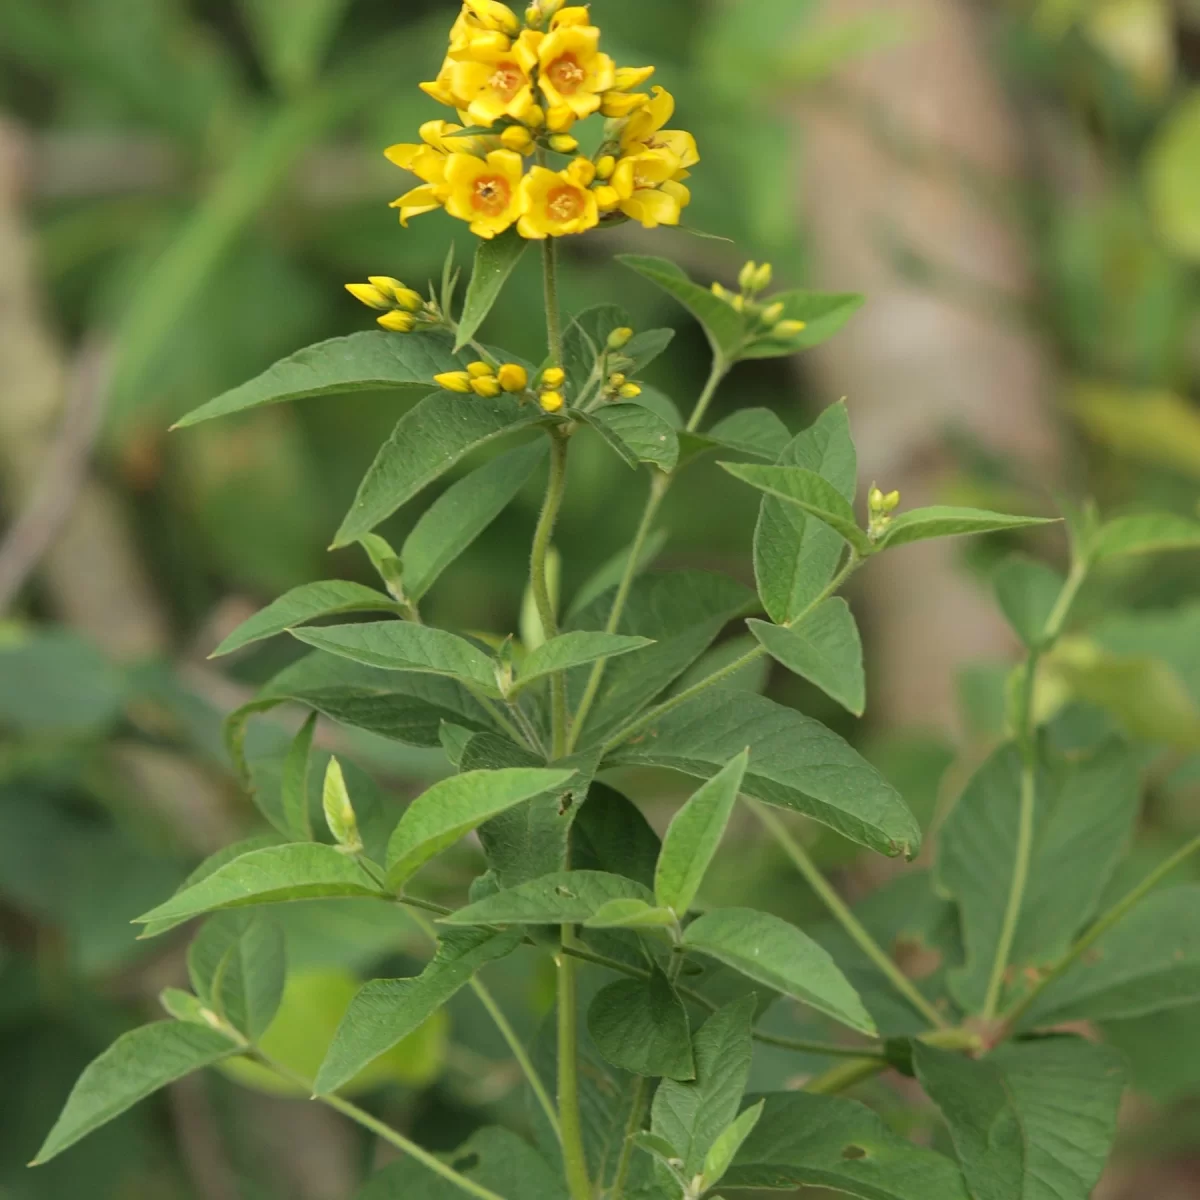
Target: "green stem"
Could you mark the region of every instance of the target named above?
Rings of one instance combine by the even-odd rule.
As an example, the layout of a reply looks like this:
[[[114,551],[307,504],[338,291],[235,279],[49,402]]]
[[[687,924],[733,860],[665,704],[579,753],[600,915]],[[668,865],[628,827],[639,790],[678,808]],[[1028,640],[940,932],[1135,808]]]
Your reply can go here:
[[[625,1128],[623,1142],[614,1177],[612,1188],[608,1195],[608,1200],[622,1200],[636,1148],[634,1138],[640,1131],[645,1120],[646,1110],[650,1096],[650,1081],[645,1077],[639,1076],[635,1084],[629,1118]]]
[[[558,277],[558,247],[555,238],[546,238],[542,244],[543,279],[545,300],[547,330],[551,365],[559,367],[563,366],[563,336]]]
[[[505,1198],[465,1177],[433,1155],[363,1109],[335,1094],[323,1094],[313,1098],[339,1112],[440,1176],[457,1189],[480,1200],[505,1200]],[[257,1049],[251,1055],[282,1078],[312,1093],[312,1082],[283,1064],[277,1062]]]
[[[514,724],[497,704],[481,690],[468,682],[466,686],[473,696],[514,742],[519,744],[524,743],[535,753],[539,752],[539,747],[530,741],[527,735]]]
[[[547,641],[557,636],[558,628],[555,607],[550,591],[547,569],[547,559],[564,497],[569,441],[563,433],[556,429],[549,431],[551,443],[551,465],[545,500],[534,538],[531,560],[531,585],[544,636]],[[552,753],[554,758],[561,758],[566,753],[568,720],[565,675],[560,671],[551,676],[552,716]]]
[[[916,987],[866,929],[817,867],[805,850],[776,815],[757,801],[748,801],[750,809],[776,841],[826,907],[847,933],[903,997],[937,1029],[948,1028],[947,1020]]]
[[[558,985],[557,1008],[558,1040],[558,1109],[561,1128],[563,1160],[571,1200],[592,1200],[592,1190],[584,1146],[579,1095],[578,1060],[578,986],[576,961],[567,951],[574,941],[574,927],[568,923],[562,927],[561,934],[563,951],[558,958]]]
[[[699,398],[686,427],[687,432],[695,432],[702,422],[720,385],[730,370],[730,365],[722,354],[715,352],[709,378]]]
[[[1005,1016],[1005,1026],[1002,1037],[1008,1037],[1019,1028],[1021,1022],[1044,991],[1064,975],[1092,946],[1117,925],[1155,888],[1173,871],[1190,857],[1200,851],[1200,837],[1196,837],[1157,868],[1106,913],[1100,917],[1068,952]]]
[[[815,1077],[803,1086],[803,1090],[810,1093],[828,1095],[840,1093],[886,1070],[888,1065],[886,1061],[876,1058],[859,1058],[834,1067]]]

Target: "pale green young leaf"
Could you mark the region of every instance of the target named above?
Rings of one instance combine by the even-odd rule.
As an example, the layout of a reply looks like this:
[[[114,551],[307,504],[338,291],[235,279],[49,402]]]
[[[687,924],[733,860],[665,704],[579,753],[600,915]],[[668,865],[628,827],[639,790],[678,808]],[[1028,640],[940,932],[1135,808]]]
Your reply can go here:
[[[859,526],[851,505],[833,484],[814,471],[803,467],[754,464],[720,463],[721,467],[735,477],[774,498],[793,505],[832,528],[859,554],[866,555],[873,551],[873,546],[866,534]]]
[[[769,804],[806,814],[859,844],[886,854],[914,856],[921,842],[921,828],[896,789],[841,738],[818,722],[759,695],[714,689],[661,716],[647,731],[612,752],[607,761],[613,764],[660,766],[707,778],[748,747],[751,761],[741,791]]]
[[[290,590],[243,623],[226,638],[209,657],[217,658],[254,643],[287,631],[293,627],[321,617],[360,612],[400,612],[400,606],[389,597],[374,589],[353,582],[329,581],[305,584]]]
[[[675,431],[665,419],[651,409],[637,403],[617,403],[604,405],[586,415],[585,420],[631,468],[647,462],[667,474],[673,471],[678,464],[680,453],[679,439]]]
[[[311,841],[313,836],[309,803],[309,772],[312,746],[318,713],[312,712],[294,738],[284,761],[280,795],[281,816],[285,834],[296,841]]]
[[[617,875],[593,871],[577,870],[554,873],[496,893],[442,918],[442,922],[449,925],[500,925],[585,923],[612,900],[637,899],[651,905],[653,897],[649,889],[634,881]]]
[[[780,450],[792,440],[792,435],[781,419],[773,410],[765,408],[751,408],[737,411],[720,421],[705,433],[686,433],[681,435],[681,445],[685,459],[690,460],[711,449],[733,450],[774,463],[779,460]]]
[[[521,942],[521,934],[469,929],[444,931],[436,955],[419,975],[408,978],[371,980],[359,991],[344,1015],[314,1084],[317,1095],[331,1093],[359,1075],[368,1065],[418,1029],[472,979],[482,967],[513,952]]]
[[[260,1037],[270,1024],[280,1004],[287,972],[285,942],[282,927],[263,913],[227,912],[209,917],[188,948],[188,974],[197,997],[205,1005],[252,1041]]]
[[[945,506],[932,506],[902,513],[893,520],[886,533],[879,541],[877,549],[891,549],[924,540],[1016,530],[1056,523],[1057,519],[1004,514],[969,508]]]
[[[701,787],[675,815],[665,835],[655,874],[655,892],[658,905],[682,917],[688,912],[725,832],[747,769],[749,754],[744,751]]]
[[[405,541],[401,551],[404,591],[410,601],[419,602],[447,568],[475,541],[512,501],[547,455],[548,443],[543,437],[532,442],[500,455],[455,483],[424,512]]]
[[[188,1023],[162,1021],[138,1028],[121,1036],[85,1069],[73,1089],[62,1112],[34,1160],[36,1166],[47,1162],[98,1128],[164,1086],[240,1051],[240,1047],[222,1032]]]
[[[590,663],[602,658],[614,658],[655,644],[648,638],[598,632],[572,631],[561,635],[543,644],[527,656],[521,664],[512,692],[516,693],[530,684],[555,673]]]
[[[313,842],[270,847],[243,854],[136,920],[138,924],[153,926],[161,922],[174,922],[218,910],[307,899],[383,896],[379,886],[363,868],[333,847]]]
[[[585,923],[585,927],[595,929],[619,928],[652,930],[668,928],[676,924],[676,915],[668,909],[652,907],[640,899],[623,899],[609,902],[600,909]]]
[[[294,630],[292,636],[317,649],[381,670],[436,674],[458,679],[498,698],[495,661],[472,643],[446,630],[398,620],[390,621]]]
[[[755,533],[754,560],[757,589],[767,612],[776,624],[786,624],[807,610],[829,584],[844,549],[843,539],[832,529],[796,505],[770,496],[763,497]],[[848,503],[853,503],[856,494],[858,470],[857,455],[850,429],[845,402],[832,405],[809,427],[783,446],[770,460],[781,466],[796,466],[814,471],[833,485]]]
[[[440,391],[423,399],[400,420],[389,440],[383,445],[360,486],[355,500],[335,538],[334,547],[347,546],[369,532],[414,496],[475,449],[513,432],[530,427],[542,417],[537,406],[522,407],[514,396],[502,395],[493,399],[459,395]],[[443,370],[455,370],[460,364],[453,363]]]
[[[178,988],[164,988],[159,995],[159,1004],[168,1015],[176,1020],[196,1025],[212,1028],[211,1016],[206,1015],[207,1011],[199,998],[192,993]]]
[[[662,971],[654,966],[649,979],[622,979],[608,985],[597,993],[588,1010],[588,1028],[596,1047],[605,1059],[618,1068],[643,1077],[662,1077],[678,1080],[695,1079],[695,1069],[687,1012],[680,996]]]
[[[1200,547],[1200,522],[1170,513],[1152,513],[1119,517],[1104,523],[1094,536],[1089,548],[1092,559],[1098,561],[1119,557],[1149,554]]]
[[[865,709],[865,674],[862,643],[857,624],[846,601],[839,597],[831,597],[792,627],[783,627],[756,620],[747,621],[750,631],[769,654],[789,670],[813,683],[853,714],[861,717]]]
[[[765,1106],[765,1100],[760,1100],[757,1104],[745,1110],[717,1139],[707,1153],[702,1171],[706,1187],[713,1187],[721,1182],[739,1151],[760,1120]]]
[[[322,805],[327,827],[334,838],[339,849],[354,856],[363,852],[363,843],[354,807],[340,763],[336,757],[330,757],[327,767],[322,789]]]
[[[571,601],[567,616],[571,620],[609,590],[618,586],[628,564],[632,546],[626,546],[601,565],[580,588]],[[649,568],[660,555],[668,540],[669,534],[664,530],[659,530],[650,534],[641,548],[635,570],[635,578]]]
[[[827,952],[796,927],[773,915],[741,907],[711,911],[692,923],[685,932],[683,944],[691,950],[717,959],[752,979],[808,1005],[859,1032],[875,1035],[876,1027],[858,995]]]
[[[495,238],[479,240],[472,274],[467,290],[457,332],[455,351],[460,351],[471,343],[479,329],[497,301],[505,284],[530,244],[513,228]]]
[[[533,797],[564,787],[572,779],[573,771],[518,768],[470,771],[439,782],[413,801],[394,831],[388,845],[388,886],[398,889],[425,863],[489,819]]]
[[[795,290],[770,295],[769,304],[783,303],[784,307],[783,320],[805,322],[806,328],[791,337],[783,338],[770,337],[752,342],[739,357],[750,359],[778,357],[794,354],[823,343],[838,333],[865,302],[865,297],[857,294],[829,294],[800,290]]]
[[[867,1200],[971,1200],[960,1169],[951,1159],[919,1146],[892,1131],[876,1113],[860,1103],[845,1098],[795,1091],[767,1096],[764,1113],[722,1181],[727,1188],[766,1188],[789,1191],[801,1187],[825,1188]]]
[[[992,581],[998,603],[1010,625],[1028,648],[1038,647],[1043,643],[1046,626],[1065,583],[1063,576],[1050,566],[1021,556],[1013,556],[1005,561],[993,574]]]
[[[669,294],[691,312],[701,324],[718,355],[728,361],[736,361],[746,339],[747,319],[709,289],[694,283],[683,270],[670,260],[648,256],[620,255],[617,260]]]
[[[428,335],[406,337],[383,331],[368,331],[322,342],[304,349],[279,362],[258,377],[226,393],[183,417],[174,428],[181,428],[234,413],[308,397],[343,394],[360,391],[390,391],[407,387],[429,387],[434,375],[461,368],[447,337]]]
[[[756,997],[748,995],[714,1013],[694,1035],[695,1081],[688,1082],[664,1080],[656,1091],[652,1106],[651,1133],[665,1141],[683,1161],[683,1172],[689,1180],[701,1171],[710,1149],[738,1115],[749,1074],[753,1052],[752,1027],[756,1012]]]

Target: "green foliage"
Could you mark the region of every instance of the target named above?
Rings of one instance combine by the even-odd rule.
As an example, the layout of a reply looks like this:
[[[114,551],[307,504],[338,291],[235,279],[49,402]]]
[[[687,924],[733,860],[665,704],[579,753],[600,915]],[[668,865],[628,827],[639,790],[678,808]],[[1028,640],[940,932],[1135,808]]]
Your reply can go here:
[[[661,969],[652,968],[649,978],[644,980],[620,980],[606,986],[593,999],[588,1012],[588,1028],[597,1049],[606,1060],[621,1069],[640,1076],[681,1080],[695,1079],[695,1071],[687,1012],[683,1001]]]
[[[528,242],[518,236],[514,229],[500,236],[479,242],[473,269],[465,298],[454,347],[456,353],[469,345],[499,298],[505,284],[528,247]]]

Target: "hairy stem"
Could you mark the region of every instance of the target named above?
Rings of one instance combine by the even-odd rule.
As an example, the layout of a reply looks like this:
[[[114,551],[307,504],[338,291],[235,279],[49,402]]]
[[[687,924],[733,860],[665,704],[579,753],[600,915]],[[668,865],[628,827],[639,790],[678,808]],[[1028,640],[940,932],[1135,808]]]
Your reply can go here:
[[[543,276],[549,353],[552,365],[560,367],[563,365],[563,337],[558,272],[558,249],[556,239],[547,237],[542,244]]]
[[[545,500],[534,538],[531,560],[531,586],[544,637],[549,640],[558,635],[557,615],[549,584],[547,560],[565,491],[569,441],[564,434],[556,429],[550,431],[551,447],[550,473]],[[568,722],[565,674],[560,671],[551,676],[552,718],[552,754],[555,759],[566,754]]]
[[[730,370],[730,365],[723,354],[715,353],[709,378],[699,398],[686,427],[688,432],[696,432],[703,421],[720,385]]]
[[[558,1105],[564,1165],[571,1200],[592,1200],[592,1190],[583,1142],[578,1070],[578,986],[576,961],[567,951],[574,941],[574,926],[563,925],[561,932],[563,952],[558,957],[557,1021],[558,1025]]]
[[[622,1200],[635,1152],[635,1136],[641,1131],[650,1097],[650,1080],[639,1076],[635,1084],[630,1113],[624,1132],[623,1142],[614,1177],[613,1187],[608,1194],[609,1200]]]

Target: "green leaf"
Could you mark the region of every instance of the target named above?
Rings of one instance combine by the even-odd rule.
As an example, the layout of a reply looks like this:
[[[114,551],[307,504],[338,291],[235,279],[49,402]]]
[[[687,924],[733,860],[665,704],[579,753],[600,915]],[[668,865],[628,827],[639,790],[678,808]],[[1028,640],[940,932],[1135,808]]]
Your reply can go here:
[[[293,627],[321,617],[360,612],[400,612],[400,606],[389,597],[374,589],[352,582],[330,581],[305,584],[290,590],[243,623],[225,639],[209,657],[216,658],[286,631]]]
[[[599,659],[616,657],[652,645],[651,639],[598,632],[576,631],[563,634],[541,645],[523,660],[512,690],[514,694],[531,683],[557,672],[594,662]]]
[[[867,535],[859,526],[851,505],[833,484],[815,472],[804,467],[752,464],[720,463],[721,467],[736,478],[762,491],[767,495],[793,505],[835,530],[860,555],[870,554],[874,548]]]
[[[219,914],[207,920],[188,948],[189,977],[197,996],[207,1006],[252,1041],[260,1037],[270,1024],[280,1004],[287,972],[284,935],[281,927],[262,913],[229,912]]]
[[[1025,1022],[1026,1027],[1054,1025],[1076,1020],[1100,1020],[1134,1018],[1200,1001],[1200,885],[1189,884],[1170,887],[1152,895],[1100,940],[1082,959],[1040,996]]]
[[[633,899],[621,899],[608,902],[584,924],[587,929],[664,929],[677,925],[676,915],[669,909],[653,907],[641,900]]]
[[[710,290],[692,282],[681,268],[667,259],[633,255],[619,255],[617,260],[668,293],[692,313],[704,328],[717,354],[728,362],[736,361],[746,340],[747,324],[745,317]]]
[[[661,846],[659,838],[638,807],[624,795],[606,784],[596,783],[591,788],[577,815],[572,835],[571,864],[573,869],[602,871],[619,874],[652,889]]]
[[[796,927],[773,915],[742,908],[715,910],[699,918],[686,929],[683,944],[690,950],[713,957],[752,979],[808,1005],[855,1030],[872,1035],[877,1032],[874,1021],[863,1006],[861,999],[826,951]]]
[[[788,669],[813,683],[853,714],[861,717],[865,709],[865,674],[862,643],[856,622],[846,601],[838,597],[831,597],[795,625],[787,628],[755,620],[747,621],[751,632],[769,654]]]
[[[577,614],[599,599],[605,592],[617,587],[623,577],[633,546],[627,546],[601,565],[580,588],[573,599],[568,612],[568,619],[573,621]],[[643,573],[658,558],[666,544],[669,536],[665,530],[659,530],[650,534],[641,548],[635,572],[635,578]]]
[[[434,375],[461,368],[461,364],[452,356],[450,340],[440,336],[403,336],[381,331],[368,331],[330,340],[308,347],[283,360],[253,380],[226,393],[182,418],[174,428],[180,428],[247,410],[313,396],[346,394],[361,391],[389,391],[408,386],[429,387]]]
[[[317,1094],[331,1093],[359,1075],[369,1064],[413,1033],[450,1000],[485,964],[505,957],[521,945],[521,934],[468,929],[444,931],[435,957],[417,977],[371,980],[359,991],[344,1016],[318,1074],[314,1087]]]
[[[914,1068],[920,1083],[945,1117],[963,1173],[974,1200],[1022,1200],[1025,1194],[1025,1135],[1014,1097],[1000,1068],[990,1059],[978,1060],[934,1048],[914,1039],[912,1046]]]
[[[383,895],[380,888],[363,868],[330,845],[305,843],[264,848],[238,857],[137,920],[141,924],[180,920],[217,910],[317,898],[339,898]]]
[[[665,836],[655,875],[656,903],[682,917],[691,906],[728,825],[749,761],[748,753],[744,751],[697,791],[674,817]]]
[[[238,1052],[240,1047],[214,1029],[165,1020],[130,1031],[119,1038],[85,1069],[72,1091],[63,1110],[34,1160],[36,1166],[47,1162],[95,1130],[161,1088],[193,1072]]]
[[[1096,910],[1104,889],[1128,847],[1137,813],[1140,790],[1138,757],[1121,743],[1109,743],[1089,759],[1054,764],[1054,771],[1040,770],[1036,783],[1037,815],[1025,901],[1010,959],[1015,968],[1043,967],[1059,958]],[[979,1011],[983,1004],[1008,901],[1017,849],[1022,761],[1014,746],[1006,746],[993,755],[974,776],[943,827],[937,871],[938,889],[958,903],[963,929],[965,965],[950,975],[951,991],[969,1011]]]
[[[682,1160],[684,1175],[690,1179],[701,1171],[709,1151],[737,1116],[749,1074],[753,1050],[751,1032],[756,1010],[755,996],[749,995],[721,1009],[710,1017],[694,1036],[695,1077],[693,1082],[664,1080],[656,1091],[652,1107],[651,1132],[671,1145]]]
[[[314,711],[307,719],[294,738],[284,762],[280,796],[283,833],[294,841],[313,841],[313,835],[309,805],[309,766],[317,716]]]
[[[564,362],[573,395],[579,398],[589,383],[595,384],[597,377],[594,372],[597,361],[606,349],[609,337],[617,328],[634,328],[635,322],[626,310],[617,305],[601,304],[586,310],[573,319],[564,334]],[[673,329],[658,329],[638,332],[619,353],[633,362],[626,373],[634,375],[665,352],[676,335]]]
[[[333,837],[338,848],[344,853],[351,855],[362,854],[364,847],[356,813],[341,765],[336,757],[330,757],[327,765],[322,788],[322,806],[327,829]]]
[[[404,592],[411,601],[418,602],[423,598],[445,569],[475,541],[512,501],[546,456],[549,444],[543,437],[498,456],[454,484],[423,513],[402,547]]]
[[[720,1135],[707,1154],[703,1170],[704,1180],[707,1187],[717,1186],[724,1177],[742,1146],[761,1118],[766,1102],[762,1100],[746,1110]]]
[[[291,631],[294,637],[318,649],[382,670],[437,674],[460,680],[498,697],[495,660],[466,640],[445,630],[398,620],[296,630]]]
[[[471,771],[439,782],[418,797],[407,810],[393,833],[388,846],[388,887],[398,890],[425,863],[489,819],[533,797],[565,786],[572,777],[571,770],[546,770],[515,768],[495,771]]]
[[[996,513],[977,509],[943,506],[932,506],[903,513],[894,519],[878,545],[878,550],[890,549],[924,540],[1014,530],[1055,523],[1056,519],[1030,517]]]
[[[1200,260],[1200,184],[1197,180],[1195,166],[1200,149],[1200,89],[1194,87],[1183,95],[1162,123],[1145,159],[1145,183],[1150,207],[1157,230],[1169,247],[1176,253],[1194,262]]]
[[[495,238],[480,240],[476,253],[473,272],[468,287],[458,328],[455,352],[460,351],[471,342],[498,299],[505,284],[526,250],[528,242],[513,228]]]
[[[1005,561],[994,573],[992,579],[997,600],[1010,625],[1029,649],[1042,645],[1047,624],[1064,586],[1065,582],[1061,574],[1045,564],[1020,556],[1013,556]]]
[[[334,549],[348,545],[370,531],[476,448],[535,424],[543,416],[537,406],[523,407],[514,397],[503,395],[494,399],[459,395],[440,391],[425,398],[400,419],[390,439],[383,445],[359,488],[354,504],[336,535]],[[446,370],[456,369],[460,364],[452,363]]]
[[[703,434],[688,434],[684,442],[695,454],[711,448],[734,450],[774,463],[778,461],[781,448],[792,442],[792,435],[781,419],[773,410],[766,408],[751,408],[740,410],[723,419]]]
[[[1096,561],[1125,556],[1140,555],[1200,547],[1200,523],[1174,514],[1166,513],[1121,516],[1105,523],[1096,533],[1089,547],[1090,556]]]
[[[654,966],[648,980],[624,979],[608,985],[597,993],[588,1010],[588,1028],[597,1048],[603,1057],[615,1066],[640,1076],[687,1080],[696,1078],[687,1013],[682,1000],[662,970]]]
[[[632,880],[614,874],[578,870],[554,873],[496,893],[442,918],[443,923],[451,925],[484,925],[585,923],[610,901],[621,899],[640,899],[650,904],[654,898],[648,889]]]
[[[722,1182],[729,1188],[764,1188],[788,1191],[805,1186],[820,1187],[868,1200],[971,1200],[958,1166],[946,1157],[915,1145],[891,1131],[880,1117],[862,1104],[840,1097],[791,1092],[766,1096],[766,1110]]]
[[[763,496],[753,549],[758,592],[769,615],[776,624],[786,624],[807,610],[829,584],[843,551],[843,539],[832,529],[796,505],[770,496]],[[802,467],[814,471],[834,486],[848,504],[854,501],[857,483],[857,455],[850,431],[846,405],[840,402],[826,409],[815,423],[784,446],[778,457],[778,465]]]
[[[770,304],[782,303],[785,309],[781,320],[798,320],[806,322],[806,328],[791,338],[766,338],[752,342],[740,356],[747,359],[769,358],[794,354],[823,343],[838,333],[865,302],[865,297],[857,294],[828,294],[799,290],[777,293],[767,298]]]
[[[714,689],[665,714],[643,735],[613,752],[608,762],[666,767],[707,778],[748,747],[751,762],[741,791],[778,807],[802,812],[863,846],[891,855],[915,856],[921,837],[919,825],[891,784],[837,735],[814,720],[759,695]]]
[[[679,439],[674,429],[658,414],[645,406],[635,403],[615,403],[605,405],[585,415],[586,422],[598,432],[608,445],[618,453],[630,467],[636,467],[641,463],[648,463],[667,473],[672,472],[678,464],[680,453]]]

